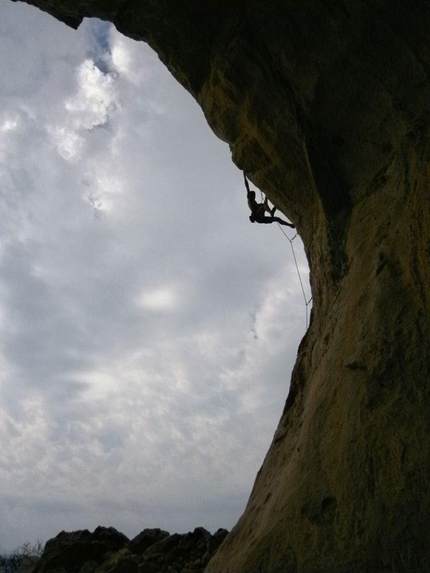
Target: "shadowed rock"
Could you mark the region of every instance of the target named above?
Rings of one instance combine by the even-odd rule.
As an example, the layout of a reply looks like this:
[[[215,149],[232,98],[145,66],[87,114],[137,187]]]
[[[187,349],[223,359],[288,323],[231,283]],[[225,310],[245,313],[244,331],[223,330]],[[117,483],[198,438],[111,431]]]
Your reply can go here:
[[[50,571],[64,570],[68,573],[76,573],[81,570],[83,563],[91,563],[93,570],[105,560],[108,553],[119,551],[128,545],[129,539],[124,535],[112,527],[107,528],[99,527],[92,533],[87,530],[68,532],[63,531],[46,543],[43,555],[34,572],[43,573]]]
[[[129,548],[131,552],[137,554],[141,554],[145,552],[149,547],[157,542],[169,537],[169,533],[158,528],[153,529],[146,529],[130,541]]]
[[[220,529],[213,535],[203,528],[198,528],[186,534],[170,534],[159,529],[145,529],[130,542],[126,536],[112,528],[98,527],[92,534],[87,530],[71,532],[63,532],[47,542],[42,557],[33,569],[31,573],[184,573],[202,573],[205,568],[228,533],[225,529]]]

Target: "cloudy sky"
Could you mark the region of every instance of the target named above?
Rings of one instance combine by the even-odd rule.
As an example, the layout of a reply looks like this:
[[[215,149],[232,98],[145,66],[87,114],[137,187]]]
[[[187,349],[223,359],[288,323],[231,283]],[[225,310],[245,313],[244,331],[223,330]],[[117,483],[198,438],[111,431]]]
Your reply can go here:
[[[147,46],[121,37],[110,24],[88,19],[76,32],[26,4],[0,0],[0,521],[0,551],[7,551],[28,540],[46,540],[60,531],[111,525],[132,537],[146,527],[161,527],[175,533],[199,527],[232,527],[241,514],[281,414],[298,345],[305,330],[305,307],[289,244],[277,226],[250,224],[242,175],[231,162],[228,146],[214,137],[194,100],[175,82]],[[298,239],[294,243],[303,275],[307,279],[306,263]]]

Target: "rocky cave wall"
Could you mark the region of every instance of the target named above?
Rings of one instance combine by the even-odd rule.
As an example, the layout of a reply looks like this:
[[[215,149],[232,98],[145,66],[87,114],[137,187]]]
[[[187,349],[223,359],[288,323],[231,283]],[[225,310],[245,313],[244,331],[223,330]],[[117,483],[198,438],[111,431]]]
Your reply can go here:
[[[207,568],[208,573],[295,573],[422,572],[430,562],[430,494],[428,469],[430,465],[430,270],[430,155],[429,134],[430,104],[430,5],[428,0],[267,0],[30,0],[35,5],[75,28],[86,15],[109,19],[123,34],[149,43],[176,78],[196,98],[215,134],[230,145],[234,162],[294,222],[304,242],[310,265],[313,307],[310,327],[300,346],[283,415],[242,517]]]

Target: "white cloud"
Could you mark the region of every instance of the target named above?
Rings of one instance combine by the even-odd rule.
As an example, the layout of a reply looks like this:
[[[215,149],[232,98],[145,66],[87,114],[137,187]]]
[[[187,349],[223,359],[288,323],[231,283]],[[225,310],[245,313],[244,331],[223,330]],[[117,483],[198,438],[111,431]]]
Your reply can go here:
[[[116,36],[113,43],[111,52],[112,56],[112,61],[113,65],[118,72],[123,75],[128,77],[128,80],[132,78],[136,72],[132,67],[132,58],[129,47],[128,42],[122,38],[118,36]]]
[[[138,306],[145,310],[160,312],[172,310],[178,305],[178,296],[174,288],[168,287],[162,287],[142,293],[137,302]]]
[[[90,129],[107,123],[110,114],[114,112],[116,107],[115,102],[114,74],[104,74],[91,59],[86,59],[79,67],[77,72],[79,91],[72,97],[65,100],[65,110],[71,113],[73,120],[74,129]]]
[[[11,56],[0,65],[5,81],[0,88],[0,353],[2,376],[0,383],[1,510],[0,547],[12,548],[29,539],[52,536],[61,530],[112,525],[133,536],[146,526],[178,531],[201,525],[211,528],[232,526],[241,513],[281,412],[306,315],[290,247],[277,228],[249,224],[242,178],[230,160],[228,148],[211,134],[196,103],[173,81],[147,46],[125,39],[106,23],[86,21],[77,33],[23,4],[1,0],[0,44]]]
[[[73,161],[78,159],[81,155],[86,141],[77,133],[60,126],[56,126],[54,127],[48,127],[48,133],[51,135],[61,157],[68,161]]]

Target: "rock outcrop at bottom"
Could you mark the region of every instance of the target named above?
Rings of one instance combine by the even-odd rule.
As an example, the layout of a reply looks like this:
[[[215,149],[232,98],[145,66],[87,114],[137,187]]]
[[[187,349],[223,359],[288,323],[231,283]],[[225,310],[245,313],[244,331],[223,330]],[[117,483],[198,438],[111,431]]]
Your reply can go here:
[[[32,570],[32,573],[178,573],[203,573],[206,566],[228,533],[224,528],[211,535],[206,529],[199,527],[186,534],[171,534],[160,529],[146,529],[130,541],[126,536],[112,527],[98,527],[92,532],[85,530],[70,532],[62,532],[47,542],[42,557]]]

